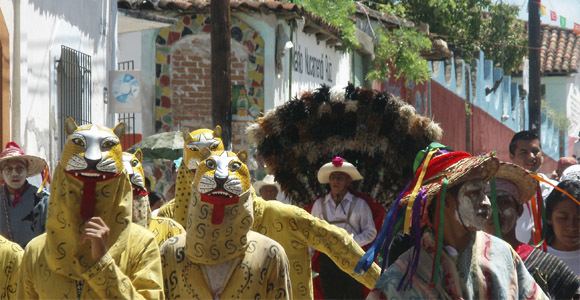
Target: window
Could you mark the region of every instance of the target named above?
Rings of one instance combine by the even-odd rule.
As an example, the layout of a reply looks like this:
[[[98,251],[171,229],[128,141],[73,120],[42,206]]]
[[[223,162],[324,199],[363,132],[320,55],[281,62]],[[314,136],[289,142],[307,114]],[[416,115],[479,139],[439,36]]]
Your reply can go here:
[[[61,46],[60,58],[57,62],[58,106],[58,110],[60,122],[60,149],[62,150],[66,138],[65,125],[64,126],[65,119],[69,116],[74,118],[77,124],[85,124],[91,122],[91,56],[65,46]]]

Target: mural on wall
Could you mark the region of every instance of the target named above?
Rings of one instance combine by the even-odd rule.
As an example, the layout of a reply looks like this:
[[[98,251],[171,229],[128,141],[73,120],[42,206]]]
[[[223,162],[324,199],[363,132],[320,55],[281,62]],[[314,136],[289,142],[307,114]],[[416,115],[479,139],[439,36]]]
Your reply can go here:
[[[208,34],[212,31],[208,15],[191,15],[181,17],[177,23],[170,27],[160,29],[159,33],[156,39],[156,73],[155,128],[156,132],[176,130],[176,126],[172,110],[171,61],[171,54],[172,46],[182,38],[188,35],[194,35],[204,33]],[[232,91],[232,104],[238,105],[232,108],[233,120],[251,121],[263,113],[264,109],[264,41],[258,32],[245,23],[235,17],[232,17],[231,38],[245,47],[248,52],[248,60],[244,61],[245,65],[244,83],[233,86]]]

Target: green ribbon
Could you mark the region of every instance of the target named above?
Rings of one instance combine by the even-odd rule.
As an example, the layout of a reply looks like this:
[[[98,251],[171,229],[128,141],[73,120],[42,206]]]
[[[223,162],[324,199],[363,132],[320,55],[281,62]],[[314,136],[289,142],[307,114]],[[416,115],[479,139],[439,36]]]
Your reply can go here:
[[[497,198],[496,181],[495,177],[492,177],[490,181],[491,193],[491,199],[490,199],[492,207],[492,215],[495,231],[495,235],[500,238],[502,238],[501,227],[500,228],[499,217],[499,213],[497,203]]]
[[[413,172],[417,172],[416,171],[423,161],[425,157],[430,151],[434,149],[438,149],[451,150],[451,148],[442,144],[436,142],[432,142],[424,149],[419,151],[416,156],[413,165]]]

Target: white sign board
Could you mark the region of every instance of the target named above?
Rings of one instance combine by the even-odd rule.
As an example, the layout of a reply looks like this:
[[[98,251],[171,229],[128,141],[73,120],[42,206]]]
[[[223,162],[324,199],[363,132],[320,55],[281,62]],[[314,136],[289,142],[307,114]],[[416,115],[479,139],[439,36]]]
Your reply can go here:
[[[142,96],[141,89],[141,80],[140,71],[111,71],[109,76],[110,80],[110,93],[109,97],[112,111],[116,113],[132,113],[141,112],[141,104]]]
[[[348,53],[335,50],[335,48],[327,46],[325,41],[318,41],[315,35],[311,34],[307,34],[302,31],[303,26],[298,26],[295,32],[295,36],[293,42],[293,59],[291,67],[292,77],[292,90],[293,94],[298,95],[304,91],[319,88],[321,84],[332,86],[346,87],[351,76],[350,56]]]

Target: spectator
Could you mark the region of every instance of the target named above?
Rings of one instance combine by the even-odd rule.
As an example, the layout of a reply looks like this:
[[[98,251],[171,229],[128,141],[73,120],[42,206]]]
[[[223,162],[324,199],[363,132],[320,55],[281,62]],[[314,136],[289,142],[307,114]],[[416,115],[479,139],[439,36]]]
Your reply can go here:
[[[543,155],[541,147],[540,139],[536,133],[532,131],[520,131],[513,136],[509,145],[509,149],[511,162],[519,166],[532,172],[538,172],[543,162]],[[525,205],[523,214],[518,220],[516,227],[516,236],[519,241],[526,243],[540,241],[532,241],[532,234],[534,230],[534,224],[531,210],[529,205]],[[552,189],[551,185],[541,182],[540,186],[544,200]],[[557,183],[541,173],[536,174],[546,181],[556,185]]]
[[[330,162],[322,166],[318,172],[318,181],[322,184],[329,184],[330,192],[323,197],[316,200],[312,209],[312,215],[344,229],[353,236],[355,241],[362,247],[372,242],[376,235],[376,231],[371,211],[367,203],[362,199],[355,196],[348,191],[352,180],[359,180],[363,178],[354,165],[337,156]],[[362,299],[362,286],[349,275],[341,270],[329,257],[321,253],[319,257],[321,285],[325,298],[336,299]]]
[[[262,180],[256,181],[253,185],[259,196],[260,196],[265,200],[276,200],[278,194],[280,190],[280,186],[275,180],[273,175],[267,174]]]
[[[580,205],[577,203],[580,198],[580,181],[576,180],[564,180],[557,186],[576,199],[572,199],[567,195],[556,189],[550,194],[546,200],[546,215],[547,223],[545,226],[545,234],[548,245],[548,252],[558,257],[567,264],[574,271],[576,275],[580,276]]]
[[[41,173],[46,166],[46,162],[42,158],[25,154],[18,144],[14,142],[9,142],[0,154],[0,168],[4,185],[0,191],[0,205],[2,212],[2,220],[0,223],[0,234],[15,242],[24,248],[30,240],[45,231],[46,214],[47,210],[49,196],[47,192],[31,184],[27,181],[27,177]]]
[[[571,299],[575,295],[580,283],[580,279],[564,262],[554,255],[544,252],[516,239],[515,230],[516,221],[523,211],[523,204],[529,201],[535,192],[536,181],[522,168],[514,164],[502,162],[496,176],[496,197],[498,221],[497,228],[495,228],[493,218],[490,217],[486,231],[491,234],[496,234],[511,245],[524,262],[525,266],[544,292],[557,299]],[[488,191],[488,196],[492,198],[492,192]]]

